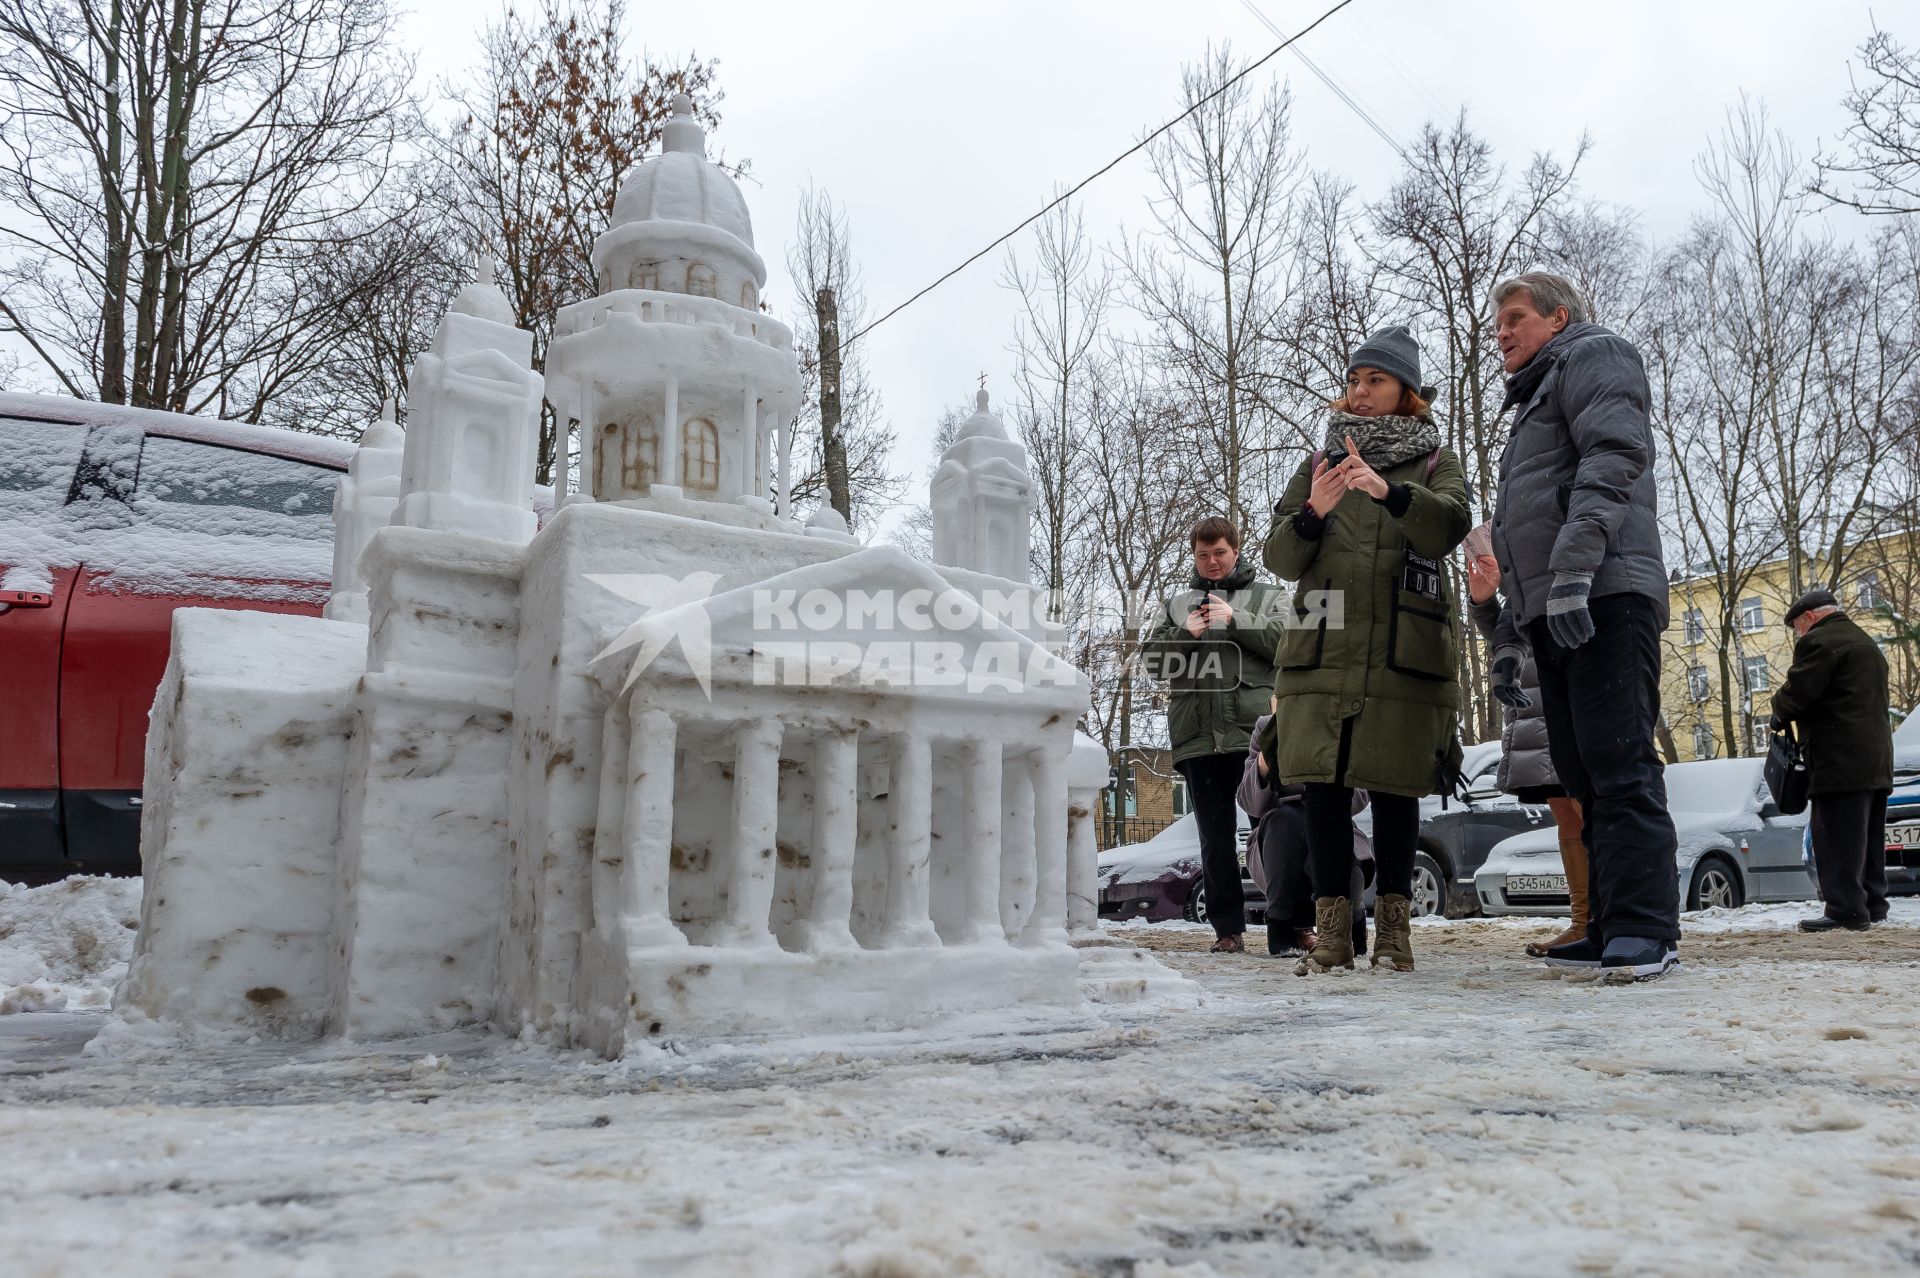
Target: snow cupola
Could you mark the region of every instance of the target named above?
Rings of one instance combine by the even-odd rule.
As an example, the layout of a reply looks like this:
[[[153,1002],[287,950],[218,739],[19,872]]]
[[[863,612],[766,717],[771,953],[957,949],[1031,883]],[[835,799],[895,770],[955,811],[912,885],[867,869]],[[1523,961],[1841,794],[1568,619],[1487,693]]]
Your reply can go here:
[[[368,621],[367,583],[359,567],[360,556],[376,531],[388,524],[398,503],[405,438],[396,421],[394,399],[387,398],[379,416],[365,429],[345,475],[337,483],[334,502],[335,545],[332,590],[322,614],[331,619],[360,622]]]
[[[546,363],[550,396],[560,412],[580,423],[586,457],[581,484],[595,500],[658,505],[688,501],[723,504],[729,513],[703,506],[703,517],[772,524],[770,447],[775,431],[787,429],[800,402],[800,382],[789,330],[758,309],[766,268],[753,246],[751,222],[740,190],[726,171],[706,158],[704,130],[694,118],[692,100],[682,93],[664,130],[664,151],[635,168],[616,196],[610,227],[597,238],[592,257],[601,293],[561,309]]]
[[[544,379],[531,369],[532,333],[514,326],[512,306],[492,280],[492,261],[482,256],[477,260],[475,281],[460,292],[437,330],[432,347],[415,362],[408,386],[409,415],[395,524],[470,534],[524,544],[538,528],[532,501],[535,456]]]
[[[935,562],[1017,581],[1027,581],[1032,491],[1025,447],[1010,437],[1002,421],[989,410],[989,393],[983,388],[977,393],[977,412],[962,425],[937,468],[931,487]]]

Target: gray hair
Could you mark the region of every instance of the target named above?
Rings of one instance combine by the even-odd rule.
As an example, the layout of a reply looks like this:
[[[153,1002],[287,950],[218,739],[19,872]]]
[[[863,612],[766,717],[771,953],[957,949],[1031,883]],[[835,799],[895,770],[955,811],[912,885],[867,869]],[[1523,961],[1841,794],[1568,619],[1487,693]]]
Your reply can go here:
[[[1531,271],[1501,282],[1493,289],[1492,300],[1495,313],[1515,293],[1527,293],[1537,314],[1550,317],[1559,307],[1566,307],[1570,323],[1590,322],[1593,318],[1587,302],[1575,284],[1564,277],[1543,271]]]

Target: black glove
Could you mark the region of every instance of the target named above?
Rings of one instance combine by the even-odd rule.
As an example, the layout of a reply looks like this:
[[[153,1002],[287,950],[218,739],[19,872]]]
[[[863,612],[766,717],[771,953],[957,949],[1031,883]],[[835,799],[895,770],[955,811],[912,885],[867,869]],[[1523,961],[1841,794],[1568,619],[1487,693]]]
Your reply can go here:
[[[1520,672],[1527,652],[1523,647],[1507,646],[1495,650],[1491,670],[1491,687],[1494,698],[1504,706],[1514,711],[1523,710],[1532,705],[1532,699],[1520,685]]]
[[[1558,572],[1554,576],[1545,607],[1545,616],[1549,633],[1556,643],[1565,649],[1576,649],[1592,638],[1596,631],[1588,605],[1588,596],[1593,580],[1593,573]]]

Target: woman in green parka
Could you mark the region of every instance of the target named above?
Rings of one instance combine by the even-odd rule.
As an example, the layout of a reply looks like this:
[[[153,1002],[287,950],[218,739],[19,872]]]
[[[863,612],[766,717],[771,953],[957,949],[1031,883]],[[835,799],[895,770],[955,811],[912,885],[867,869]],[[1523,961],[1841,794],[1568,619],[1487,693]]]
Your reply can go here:
[[[1309,852],[1316,885],[1346,884],[1352,867],[1351,792],[1364,788],[1372,799],[1378,890],[1373,964],[1411,971],[1410,900],[1419,823],[1418,798],[1436,791],[1459,763],[1456,608],[1441,563],[1463,540],[1471,521],[1463,468],[1455,454],[1441,445],[1428,400],[1419,393],[1419,349],[1406,328],[1395,326],[1370,337],[1350,359],[1346,395],[1331,404],[1325,447],[1301,465],[1275,510],[1276,523],[1265,545],[1265,563],[1279,578],[1296,583],[1293,622],[1279,653],[1269,765],[1282,782],[1304,784]],[[1352,966],[1351,901],[1345,897],[1317,897],[1315,945],[1296,970],[1301,974]]]

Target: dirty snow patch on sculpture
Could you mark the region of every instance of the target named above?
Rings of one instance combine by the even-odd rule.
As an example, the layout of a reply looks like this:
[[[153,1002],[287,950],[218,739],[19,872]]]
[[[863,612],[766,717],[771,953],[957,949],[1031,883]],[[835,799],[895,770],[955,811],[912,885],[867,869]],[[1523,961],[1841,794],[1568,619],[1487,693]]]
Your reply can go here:
[[[996,1009],[1085,1014],[1077,936],[1096,937],[1092,819],[1106,756],[1074,728],[1089,703],[1085,677],[1057,654],[1025,565],[1031,490],[1024,452],[981,397],[935,479],[937,566],[857,544],[837,517],[796,521],[772,452],[801,401],[789,330],[757,309],[765,273],[737,187],[704,153],[704,136],[681,97],[662,154],[634,171],[592,256],[601,294],[560,310],[542,379],[483,263],[415,367],[397,472],[392,422],[371,425],[337,500],[336,584],[327,619],[180,613],[150,742],[143,846],[151,864],[141,941],[119,1003],[157,1017],[233,1023],[288,1037],[333,1032],[371,1038],[481,1022],[619,1056],[633,1044],[676,1037],[817,1033],[925,1025]],[[585,489],[536,530],[528,480],[542,394],[582,427]],[[1157,986],[1149,959],[1101,953],[1091,985],[1100,998],[1142,997]]]

